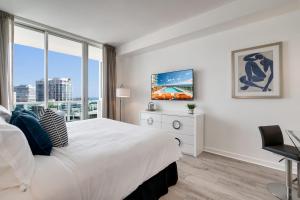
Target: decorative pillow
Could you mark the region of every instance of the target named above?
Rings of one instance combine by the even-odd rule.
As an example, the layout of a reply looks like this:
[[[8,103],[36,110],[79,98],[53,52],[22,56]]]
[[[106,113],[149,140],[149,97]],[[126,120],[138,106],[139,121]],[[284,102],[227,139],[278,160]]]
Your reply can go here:
[[[20,129],[14,126],[7,123],[2,119],[0,119],[0,191],[9,188],[19,186],[24,192],[30,185],[32,176],[34,172],[35,167],[34,158],[31,151],[25,136]]]
[[[41,126],[37,118],[35,117],[31,114],[26,112],[22,112],[14,111],[12,115],[10,123],[20,128],[26,137],[33,154],[36,155],[50,155],[52,148],[52,143],[47,133]]]
[[[39,119],[44,113],[44,106],[34,106],[33,105],[32,110],[37,116]]]
[[[0,106],[0,117],[3,118],[6,122],[10,122],[9,121],[11,117],[11,114],[6,108],[1,105]]]
[[[37,119],[39,119],[39,118],[34,112],[27,110],[23,108],[18,108],[18,107],[13,111],[12,112],[12,116],[10,117],[16,117],[19,115],[16,113],[25,113],[30,115]],[[12,118],[11,120],[13,120]]]
[[[46,130],[49,135],[51,140],[54,147],[63,147],[67,145],[68,143],[68,137],[66,125],[64,118],[56,113],[50,109],[46,109],[44,114],[40,119],[40,123],[42,127]]]

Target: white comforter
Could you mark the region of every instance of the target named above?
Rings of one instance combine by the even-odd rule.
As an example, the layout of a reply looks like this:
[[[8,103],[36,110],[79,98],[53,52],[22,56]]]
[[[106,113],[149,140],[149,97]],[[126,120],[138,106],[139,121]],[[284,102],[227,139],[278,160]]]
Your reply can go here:
[[[20,192],[18,189],[3,191],[0,195],[1,199],[38,200],[119,200],[124,198],[136,189],[142,183],[166,167],[173,162],[178,160],[181,155],[179,147],[173,137],[159,130],[147,128],[105,119],[88,120],[68,123],[69,145],[63,148],[54,148],[50,156],[36,156],[36,170],[32,180],[31,189],[24,193]]]

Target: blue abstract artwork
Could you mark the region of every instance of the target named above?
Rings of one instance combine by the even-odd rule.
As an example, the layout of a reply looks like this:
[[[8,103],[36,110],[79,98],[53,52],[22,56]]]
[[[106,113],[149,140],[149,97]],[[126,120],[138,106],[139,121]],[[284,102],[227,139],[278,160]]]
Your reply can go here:
[[[232,98],[276,98],[281,97],[281,65],[282,43],[280,42],[275,43],[263,45],[232,51]]]
[[[273,66],[273,62],[272,58],[268,58],[267,55],[272,54],[272,52],[266,52],[264,53],[254,53],[244,56],[243,57],[244,65],[243,63],[244,70],[241,71],[245,72],[239,77],[240,86],[240,90],[248,91],[257,91],[268,92],[273,90],[272,83],[274,74]]]

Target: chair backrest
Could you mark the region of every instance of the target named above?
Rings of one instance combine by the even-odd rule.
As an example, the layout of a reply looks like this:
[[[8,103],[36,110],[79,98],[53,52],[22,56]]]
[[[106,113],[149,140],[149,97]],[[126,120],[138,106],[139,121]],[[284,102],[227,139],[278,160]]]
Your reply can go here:
[[[269,146],[283,145],[284,143],[282,131],[281,132],[280,126],[276,125],[271,125],[273,126],[260,126],[259,129],[261,134],[262,140],[262,148]]]

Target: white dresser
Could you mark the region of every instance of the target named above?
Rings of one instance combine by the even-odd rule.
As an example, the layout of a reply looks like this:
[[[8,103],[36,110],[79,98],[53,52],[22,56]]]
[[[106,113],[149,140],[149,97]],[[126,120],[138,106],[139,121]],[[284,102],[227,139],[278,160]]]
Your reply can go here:
[[[202,113],[189,114],[182,112],[183,113],[177,112],[163,112],[157,111],[153,112],[147,111],[142,111],[140,114],[140,125],[150,127],[162,129],[168,133],[173,135],[178,141],[180,145],[181,149],[184,154],[192,155],[196,157],[203,151],[204,143],[204,114]]]

